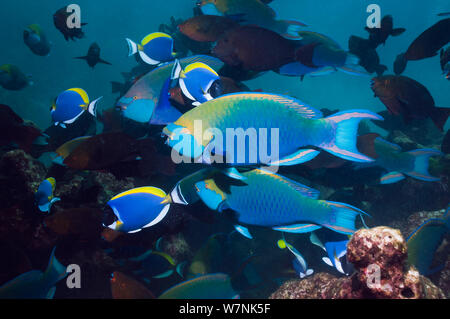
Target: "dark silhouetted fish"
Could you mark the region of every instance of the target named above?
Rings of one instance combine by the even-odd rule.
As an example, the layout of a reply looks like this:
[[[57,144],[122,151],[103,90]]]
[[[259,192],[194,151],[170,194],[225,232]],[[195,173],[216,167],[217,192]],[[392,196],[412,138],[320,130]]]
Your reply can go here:
[[[444,108],[436,107],[433,98],[425,86],[412,79],[404,76],[387,75],[373,78],[371,87],[375,94],[393,115],[401,115],[406,123],[415,118],[431,118],[437,127],[442,131],[447,119],[450,114],[450,108]]]
[[[75,28],[77,27],[71,28],[68,27],[67,21],[69,17],[72,13],[68,12],[67,11],[67,7],[63,7],[54,13],[53,18],[54,24],[57,29],[62,33],[66,41],[73,40],[77,38],[80,39],[84,37],[84,33],[81,28]],[[88,23],[81,23],[82,27]]]
[[[39,25],[33,24],[27,27],[24,31],[23,36],[25,44],[27,45],[34,54],[41,56],[48,56],[50,52],[51,45],[46,36]]]
[[[89,48],[87,55],[82,57],[77,57],[74,59],[83,59],[87,61],[88,65],[92,68],[94,68],[97,63],[101,63],[110,65],[112,64],[100,58],[100,48],[98,44],[94,42]]]
[[[450,80],[450,47],[445,50],[443,49],[441,49],[440,56],[440,62],[441,68],[446,79]]]
[[[149,290],[142,284],[136,280],[120,272],[116,271],[111,275],[110,283],[111,281],[111,293],[113,299],[155,299],[155,297],[151,291]]]
[[[376,72],[379,76],[383,74],[387,69],[386,65],[381,65],[378,53],[372,46],[370,41],[356,36],[351,36],[349,39],[349,51],[360,59],[359,64],[366,69],[367,72],[372,73]]]
[[[238,26],[238,23],[234,20],[228,17],[213,15],[201,15],[189,19],[185,21],[177,27],[181,33],[193,40],[201,42],[212,42],[216,41],[226,32]]]
[[[394,63],[394,70],[395,74],[401,74],[405,69],[408,61],[425,59],[437,55],[440,49],[450,41],[450,18],[446,18],[438,22],[419,35],[410,45],[405,53],[398,55]]]
[[[396,36],[400,35],[407,30],[403,28],[393,28],[393,19],[391,15],[387,15],[381,20],[381,24],[380,28],[372,28],[366,27],[365,29],[369,34],[369,41],[373,48],[375,48],[382,44],[384,45],[389,36]]]
[[[20,90],[32,84],[30,77],[24,74],[17,66],[9,64],[5,64],[0,66],[0,84],[4,89],[13,90]]]
[[[40,130],[32,126],[25,124],[22,118],[19,117],[10,107],[6,105],[0,104],[0,146],[4,146],[15,142],[18,146],[26,151],[30,151],[31,147],[33,143],[41,134]]]

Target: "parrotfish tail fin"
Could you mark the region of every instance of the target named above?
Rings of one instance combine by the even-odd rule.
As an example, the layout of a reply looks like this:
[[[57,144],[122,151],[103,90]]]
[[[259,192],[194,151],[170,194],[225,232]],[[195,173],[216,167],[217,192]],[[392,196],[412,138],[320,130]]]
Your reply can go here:
[[[336,113],[326,118],[327,120],[331,122],[336,126],[334,143],[330,143],[325,145],[317,145],[320,147],[338,157],[348,160],[358,162],[371,162],[373,159],[359,152],[357,148],[357,134],[359,122],[364,119],[383,120],[381,116],[373,112],[365,110],[352,110],[348,111],[344,111]]]
[[[55,254],[55,248],[53,248],[50,258],[49,263],[44,274],[44,279],[46,283],[50,286],[52,286],[62,279],[67,275],[66,269],[67,268],[63,265],[56,259]]]
[[[347,53],[347,55],[345,63],[343,66],[338,66],[337,69],[345,73],[356,76],[370,76],[370,75],[360,64],[359,66],[360,61],[359,57],[351,53]]]
[[[171,80],[169,77],[165,82],[161,90],[160,96],[149,124],[160,125],[166,125],[174,122],[183,114],[171,104],[169,100],[169,93]]]
[[[362,215],[368,215],[368,214],[357,208],[348,204],[337,202],[325,201],[333,210],[333,214],[335,217],[332,223],[327,224],[327,223],[321,224],[324,226],[335,231],[346,235],[350,235],[354,233],[356,229],[355,224],[356,217]]]
[[[407,152],[414,156],[414,166],[413,171],[409,172],[405,172],[405,174],[417,179],[425,181],[438,181],[441,179],[430,175],[428,171],[429,163],[429,157],[436,156],[440,156],[444,154],[438,150],[432,149],[417,149]]]
[[[351,53],[347,53],[346,62],[345,60],[345,65],[358,65],[360,62],[360,58],[357,56]]]
[[[433,107],[431,114],[431,118],[435,124],[439,129],[442,133],[445,124],[450,114],[450,108],[435,107],[434,109]]]
[[[302,28],[307,26],[306,24],[300,21],[294,20],[280,20],[276,23],[281,25],[280,29],[285,31],[281,34],[281,35],[286,38],[296,40],[301,40],[302,38],[299,34],[299,32]]]
[[[91,114],[95,117],[97,117],[97,102],[103,98],[104,97],[100,97],[95,100],[89,103],[87,110]]]
[[[138,45],[134,42],[128,38],[126,38],[127,44],[128,44],[129,52],[128,56],[131,56],[137,53],[138,51]]]
[[[406,68],[407,64],[407,61],[405,53],[402,53],[397,56],[395,61],[394,64],[394,73],[397,75],[399,75],[403,73]]]

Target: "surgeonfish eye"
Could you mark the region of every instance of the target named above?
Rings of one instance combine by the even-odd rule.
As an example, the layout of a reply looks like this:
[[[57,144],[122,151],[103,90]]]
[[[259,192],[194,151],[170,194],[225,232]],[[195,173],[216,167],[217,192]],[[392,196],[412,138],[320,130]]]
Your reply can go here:
[[[222,95],[223,91],[223,89],[220,80],[216,80],[216,82],[215,80],[209,89],[208,92],[213,98],[219,97],[218,96]]]

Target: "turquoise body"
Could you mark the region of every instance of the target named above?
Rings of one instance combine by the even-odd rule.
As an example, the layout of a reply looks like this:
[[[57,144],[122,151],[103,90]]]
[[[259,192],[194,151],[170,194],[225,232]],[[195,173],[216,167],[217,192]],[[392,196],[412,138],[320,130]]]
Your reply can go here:
[[[245,178],[237,185],[229,184],[229,191],[220,188],[215,181],[218,178],[197,182],[196,187],[200,197],[209,208],[219,210],[230,209],[235,211],[238,223],[272,228],[276,230],[299,233],[313,231],[323,226],[344,234],[352,234],[355,230],[355,219],[362,211],[350,205],[322,200],[318,200],[319,192],[282,176],[259,169],[255,169],[241,174]]]

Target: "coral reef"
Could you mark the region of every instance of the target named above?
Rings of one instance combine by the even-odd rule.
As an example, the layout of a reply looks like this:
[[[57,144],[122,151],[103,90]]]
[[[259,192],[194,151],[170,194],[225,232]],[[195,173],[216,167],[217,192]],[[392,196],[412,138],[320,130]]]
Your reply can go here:
[[[407,266],[407,248],[406,243],[399,230],[383,226],[370,229],[362,229],[356,232],[349,241],[347,248],[347,258],[355,266],[355,273],[347,278],[337,278],[328,274],[320,273],[306,279],[286,282],[275,292],[269,297],[273,299],[282,298],[322,298],[353,299],[368,298],[391,299],[416,299],[425,298],[434,299],[445,298],[444,293],[427,278],[420,275],[415,268]]]

